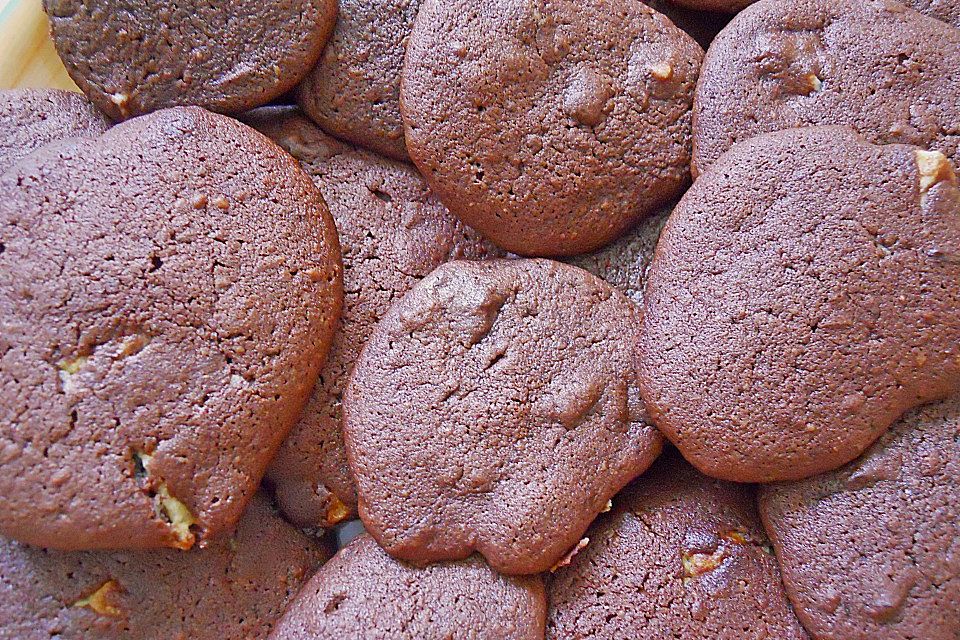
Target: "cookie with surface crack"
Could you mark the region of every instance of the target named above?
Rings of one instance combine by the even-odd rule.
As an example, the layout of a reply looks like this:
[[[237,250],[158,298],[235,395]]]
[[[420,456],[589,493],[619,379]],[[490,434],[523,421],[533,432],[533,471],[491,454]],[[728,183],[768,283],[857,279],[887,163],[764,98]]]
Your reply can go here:
[[[760,510],[780,561],[787,590],[802,621],[816,638],[824,640],[952,640],[960,629],[960,479],[960,395],[911,412],[856,461],[839,470],[800,482],[771,485],[760,492]]]
[[[161,550],[138,552],[59,552],[36,548],[0,538],[0,637],[4,640],[87,640],[156,639],[189,638],[193,640],[263,640],[311,572],[330,555],[326,547],[305,536],[281,519],[263,495],[256,495],[238,525],[236,532],[212,542],[207,549],[189,551]]]
[[[0,92],[0,173],[32,151],[50,142],[71,137],[96,137],[105,131],[111,123],[85,97],[78,93],[55,89],[13,89]]]
[[[765,132],[810,125],[849,125],[874,143],[910,143],[942,152],[956,164],[960,159],[960,29],[911,10],[892,0],[770,0],[753,5],[736,16],[712,43],[702,69],[694,103],[694,173],[702,172],[733,144]]]
[[[420,282],[387,312],[358,358],[344,397],[344,430],[349,459],[358,487],[360,515],[371,534],[394,556],[419,563],[465,557],[478,550],[498,571],[511,574],[534,573],[548,569],[569,550],[614,493],[646,468],[660,452],[661,437],[649,423],[637,389],[631,355],[639,331],[641,311],[622,294],[584,270],[548,260],[517,259],[446,263]]]
[[[282,445],[268,473],[284,514],[300,526],[330,526],[356,513],[356,493],[348,470],[341,429],[341,395],[350,369],[362,347],[389,306],[437,266],[452,259],[479,259],[504,253],[449,213],[428,189],[412,166],[356,150],[325,135],[295,108],[265,107],[246,114],[243,118],[296,157],[321,190],[337,225],[343,257],[345,298],[341,323],[319,381],[300,421]]]
[[[42,0],[49,17],[54,44],[72,79],[98,107],[116,121],[174,105],[195,105],[225,113],[237,113],[267,103],[295,87],[316,62],[336,22],[337,0],[300,0],[277,2],[258,0],[232,0],[227,4],[190,0]]]
[[[600,517],[587,533],[589,542],[569,563],[546,578],[549,604],[547,639],[588,638],[600,640],[628,637],[642,639],[682,638],[686,640],[805,640],[807,636],[788,603],[776,564],[755,510],[753,487],[719,481],[700,475],[672,450],[655,463],[654,467],[613,499],[613,511]]]
[[[0,531],[7,536],[41,546],[65,549],[187,547],[213,537],[236,523],[278,446],[301,414],[329,346],[342,304],[341,262],[335,227],[320,193],[294,159],[257,132],[229,118],[191,107],[165,110],[117,125],[97,139],[74,139],[46,145],[0,176],[0,407]]]
[[[546,607],[543,583],[539,576],[508,577],[496,573],[478,556],[455,562],[435,564],[420,568],[393,559],[365,534],[345,547],[306,584],[271,636],[271,640],[333,640],[342,638],[416,640],[455,640],[473,638],[495,638],[505,640],[534,640],[543,638]]]
[[[425,178],[451,211],[505,249],[523,255],[571,255],[593,251],[676,197],[688,181],[692,97],[703,53],[693,39],[640,0],[537,1],[516,0],[424,0],[410,36],[401,79],[401,105],[408,151]]]
[[[399,160],[408,160],[400,112],[399,97],[400,76],[406,41],[420,5],[420,0],[339,0],[338,19],[332,35],[317,65],[306,77],[297,89],[297,101],[303,110],[325,130],[333,135]]]
[[[696,181],[674,210],[662,234],[648,274],[645,315],[639,355],[641,389],[655,423],[702,472],[721,478],[746,482],[797,479],[837,468],[860,454],[907,410],[960,390],[960,194],[955,173],[943,154],[905,145],[874,146],[846,127],[810,127],[766,134],[734,146]]]

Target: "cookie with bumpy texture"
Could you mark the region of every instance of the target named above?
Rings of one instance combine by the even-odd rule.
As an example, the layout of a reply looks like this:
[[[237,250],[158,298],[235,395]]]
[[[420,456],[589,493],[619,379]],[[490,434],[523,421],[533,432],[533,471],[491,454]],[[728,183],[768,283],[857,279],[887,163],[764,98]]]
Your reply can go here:
[[[748,482],[798,479],[837,468],[859,455],[907,410],[960,389],[960,194],[955,173],[943,155],[906,145],[873,146],[845,127],[817,127],[770,133],[736,145],[695,182],[675,209],[662,234],[649,273],[645,295],[647,308],[639,353],[641,389],[655,423],[701,471],[720,478]]]
[[[85,97],[78,93],[55,89],[13,89],[0,92],[0,173],[34,150],[53,141],[73,137],[95,137],[106,131],[110,123]]]
[[[652,259],[659,236],[673,207],[669,207],[645,219],[629,232],[609,245],[593,253],[569,258],[564,261],[587,270],[617,288],[637,304],[642,304],[647,270]]]
[[[17,640],[155,639],[188,638],[195,640],[263,640],[313,570],[330,556],[327,548],[297,531],[278,516],[264,496],[257,494],[232,535],[215,540],[208,548],[185,553],[174,550],[135,552],[100,551],[67,553],[30,547],[13,541],[0,539],[0,640]]]
[[[446,263],[417,284],[387,312],[358,357],[344,397],[344,429],[348,455],[358,488],[360,515],[371,534],[393,556],[418,563],[463,558],[478,550],[500,573],[519,574],[542,572],[561,559],[617,490],[646,469],[661,451],[661,437],[648,421],[637,388],[631,357],[640,327],[641,311],[621,293],[583,269],[547,260],[517,259]]]
[[[193,0],[42,0],[49,17],[54,44],[72,79],[99,108],[116,120],[174,106],[196,105],[224,113],[237,113],[265,104],[294,88],[316,63],[336,21],[337,0],[231,0],[229,5]]]
[[[302,82],[297,91],[297,101],[306,114],[330,134],[398,160],[408,160],[399,105],[400,74],[404,56],[404,47],[420,5],[420,0],[339,0],[339,12],[335,29],[317,65]]]
[[[283,512],[300,526],[329,526],[356,513],[356,493],[348,470],[341,429],[341,396],[350,368],[370,334],[391,303],[403,296],[415,283],[443,263],[453,259],[479,259],[503,253],[451,215],[429,191],[413,167],[358,150],[331,139],[295,109],[267,107],[247,114],[244,119],[298,158],[324,195],[338,230],[343,257],[345,298],[341,323],[313,395],[299,423],[284,442],[268,473]]]
[[[956,164],[960,157],[960,29],[920,14],[892,0],[770,0],[756,4],[736,16],[714,41],[704,62],[694,104],[694,173],[702,172],[733,144],[765,132],[810,125],[849,125],[875,144],[904,143],[941,151]]]
[[[760,492],[760,510],[781,564],[787,590],[802,621],[816,638],[824,640],[953,640],[960,629],[960,484],[960,395],[909,413],[860,459],[841,469],[800,482],[771,485]]]
[[[806,640],[807,636],[793,612],[785,594],[777,565],[756,513],[753,487],[710,479],[696,472],[674,452],[665,453],[653,468],[615,497],[613,511],[600,517],[587,533],[588,543],[564,566],[547,578],[549,608],[546,638],[589,638],[599,640],[630,637],[641,639],[682,638],[686,640]]]
[[[429,184],[451,211],[505,249],[523,255],[572,255],[593,251],[619,236],[636,222],[677,196],[689,179],[691,104],[703,52],[693,39],[639,0],[546,1],[498,0],[424,0],[410,36],[401,81],[401,105],[408,151]]]
[[[478,555],[456,562],[434,564],[421,569],[393,559],[381,549],[371,537],[363,535],[345,547],[306,584],[271,636],[271,640],[316,640],[348,638],[431,640],[455,640],[473,638],[494,638],[506,640],[533,640],[543,638],[546,607],[543,583],[539,576],[508,577],[496,573]]]
[[[117,125],[97,139],[76,139],[45,146],[0,176],[0,496],[0,531],[6,536],[40,546],[67,549],[191,547],[235,525],[278,446],[300,416],[330,343],[342,302],[341,267],[337,234],[322,196],[294,159],[259,133],[231,119],[192,107],[165,110]]]

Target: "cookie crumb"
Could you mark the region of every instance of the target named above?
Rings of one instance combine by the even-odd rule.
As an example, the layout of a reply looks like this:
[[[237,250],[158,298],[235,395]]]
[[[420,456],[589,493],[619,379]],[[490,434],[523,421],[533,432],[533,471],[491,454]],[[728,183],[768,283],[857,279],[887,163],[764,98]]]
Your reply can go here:
[[[561,568],[569,565],[574,557],[583,549],[588,546],[590,539],[589,537],[584,537],[578,542],[576,546],[572,549],[559,561],[551,567],[550,572],[553,573]]]
[[[101,585],[98,589],[88,596],[80,599],[73,603],[71,607],[78,608],[89,608],[98,614],[113,617],[119,617],[122,611],[108,601],[110,594],[119,592],[120,588],[115,580],[110,579]]]

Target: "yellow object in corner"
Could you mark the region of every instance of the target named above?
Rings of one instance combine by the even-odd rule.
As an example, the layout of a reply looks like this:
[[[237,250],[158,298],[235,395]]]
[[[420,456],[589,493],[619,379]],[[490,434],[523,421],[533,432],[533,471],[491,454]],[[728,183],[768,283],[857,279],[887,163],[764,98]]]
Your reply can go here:
[[[41,0],[0,0],[0,89],[23,87],[52,87],[78,91],[77,87],[69,77],[56,52],[49,34],[49,23],[41,5]]]

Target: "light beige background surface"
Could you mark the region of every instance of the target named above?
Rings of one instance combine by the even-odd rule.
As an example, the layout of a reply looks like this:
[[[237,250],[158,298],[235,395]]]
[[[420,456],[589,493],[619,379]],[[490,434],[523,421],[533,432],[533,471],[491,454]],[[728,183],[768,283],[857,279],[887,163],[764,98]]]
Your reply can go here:
[[[0,0],[0,89],[20,87],[54,87],[77,90],[76,85],[71,81],[57,55],[49,36],[48,22],[41,6],[41,0]]]

